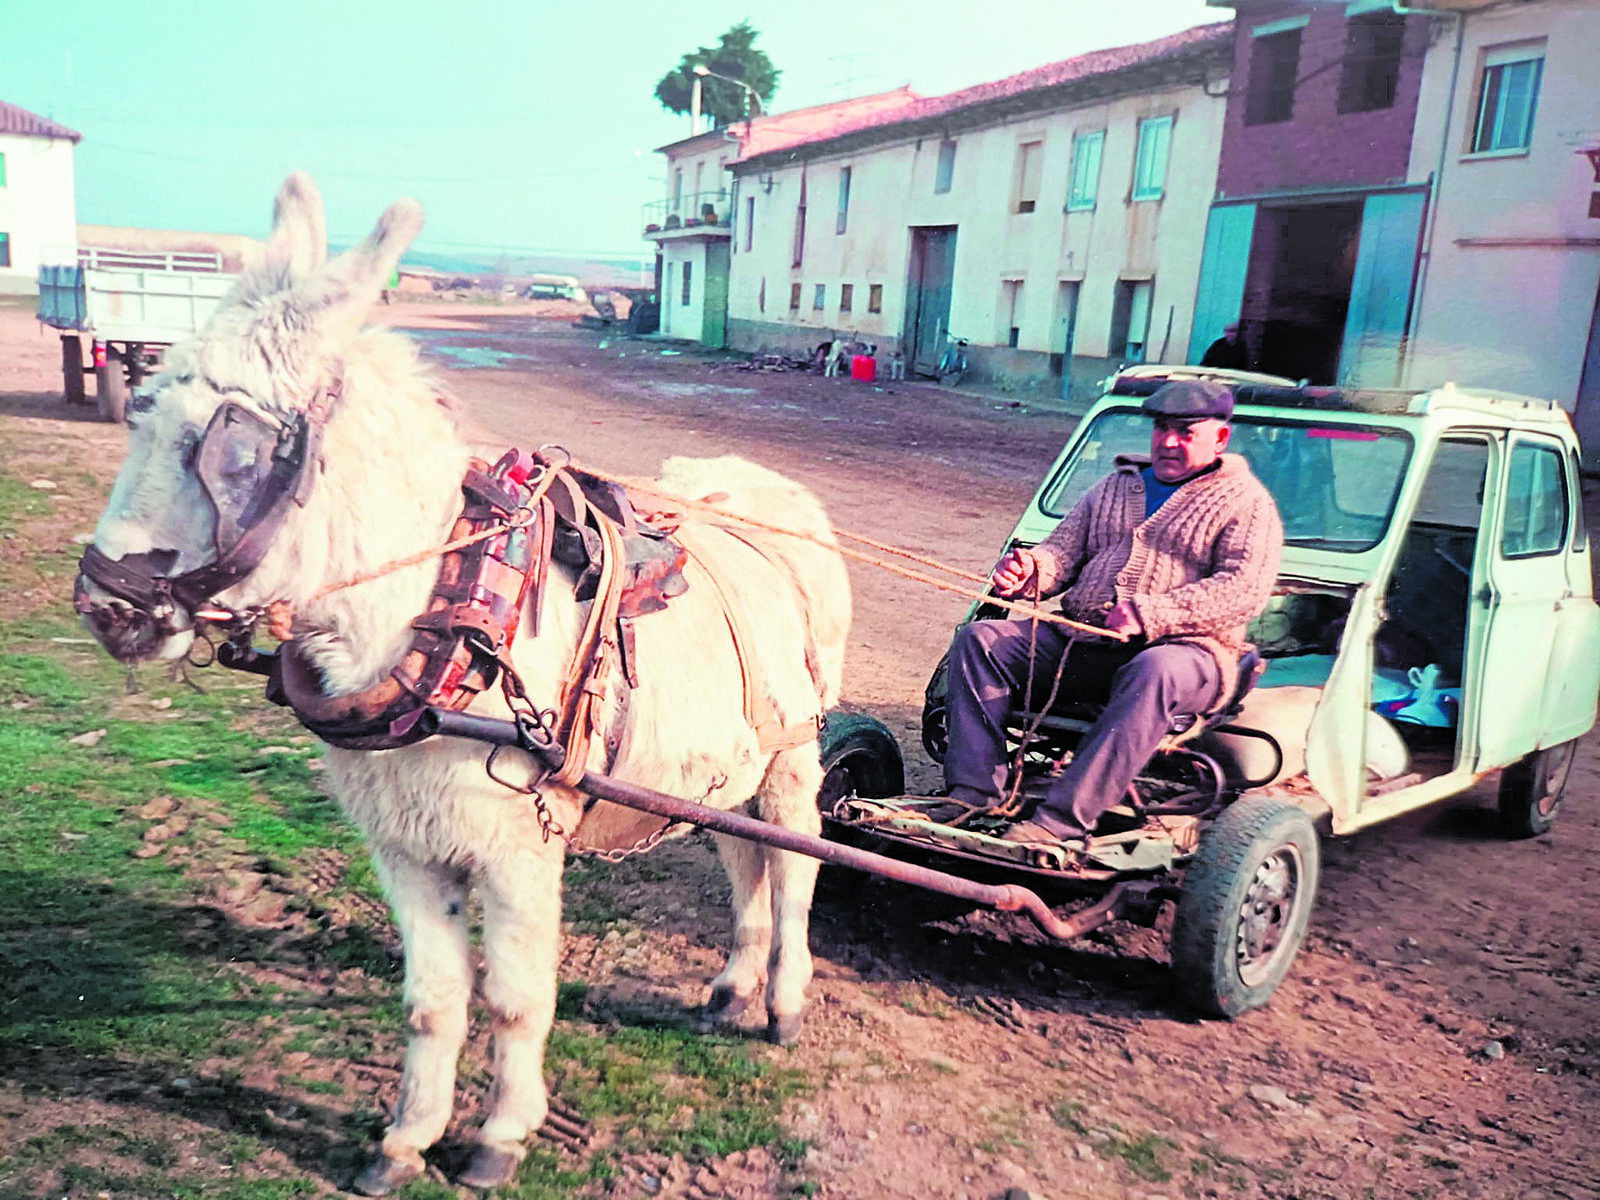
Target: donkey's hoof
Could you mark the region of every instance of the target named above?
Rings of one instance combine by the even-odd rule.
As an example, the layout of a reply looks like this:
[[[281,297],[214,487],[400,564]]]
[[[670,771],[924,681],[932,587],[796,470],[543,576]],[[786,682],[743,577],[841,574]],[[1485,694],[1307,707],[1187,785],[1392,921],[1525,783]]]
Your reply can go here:
[[[715,988],[701,1012],[699,1021],[702,1031],[708,1031],[719,1025],[730,1025],[738,1022],[748,1007],[748,997],[742,996],[730,988]]]
[[[352,1184],[352,1190],[366,1196],[384,1196],[423,1174],[425,1168],[419,1156],[415,1161],[393,1158],[380,1151]]]
[[[476,1189],[489,1189],[499,1187],[511,1182],[522,1160],[524,1152],[520,1147],[514,1149],[483,1144],[476,1149],[467,1167],[455,1178],[458,1184]]]
[[[767,1040],[777,1045],[786,1046],[794,1044],[799,1038],[803,1023],[803,1013],[784,1014],[769,1014],[767,1030]]]

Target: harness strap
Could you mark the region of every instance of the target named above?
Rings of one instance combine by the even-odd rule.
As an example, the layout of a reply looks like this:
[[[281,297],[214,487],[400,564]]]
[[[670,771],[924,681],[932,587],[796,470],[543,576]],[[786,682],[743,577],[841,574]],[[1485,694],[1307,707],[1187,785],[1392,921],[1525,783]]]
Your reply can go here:
[[[708,580],[722,610],[741,673],[744,720],[757,734],[759,750],[765,754],[800,747],[815,738],[820,727],[820,714],[803,725],[785,725],[766,692],[753,684],[746,646],[751,642],[750,631],[744,615],[722,586],[716,575],[682,535],[680,528],[680,542],[688,553],[688,558]],[[770,558],[756,546],[744,539],[739,539],[770,563]]]
[[[624,557],[621,526],[596,510],[590,509],[602,545],[596,591],[583,632],[577,642],[560,698],[561,726],[566,752],[565,764],[553,779],[563,785],[575,784],[585,772],[591,743],[595,708],[605,700],[609,671],[618,653],[618,614],[622,594]]]

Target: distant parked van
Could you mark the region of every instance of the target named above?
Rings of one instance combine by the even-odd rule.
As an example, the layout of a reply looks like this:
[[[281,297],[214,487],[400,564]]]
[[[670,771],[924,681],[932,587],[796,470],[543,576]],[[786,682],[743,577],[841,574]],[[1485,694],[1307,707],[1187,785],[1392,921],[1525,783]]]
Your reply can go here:
[[[531,276],[524,292],[525,296],[531,299],[565,299],[583,302],[587,301],[587,295],[576,277],[564,275],[544,274]]]

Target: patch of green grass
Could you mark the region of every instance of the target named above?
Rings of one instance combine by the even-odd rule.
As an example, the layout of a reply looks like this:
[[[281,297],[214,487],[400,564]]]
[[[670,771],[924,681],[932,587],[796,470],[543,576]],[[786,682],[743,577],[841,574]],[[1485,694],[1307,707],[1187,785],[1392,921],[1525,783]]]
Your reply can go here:
[[[1129,1140],[1113,1139],[1100,1146],[1099,1151],[1103,1156],[1120,1158],[1132,1173],[1144,1180],[1152,1182],[1165,1182],[1171,1179],[1172,1171],[1165,1163],[1164,1159],[1168,1151],[1176,1149],[1176,1144],[1169,1139],[1153,1133],[1147,1132]]]
[[[128,672],[89,644],[68,605],[72,552],[26,544],[0,567],[0,587],[44,588],[59,600],[0,620],[0,1038],[0,1059],[42,1096],[69,1097],[77,1079],[102,1071],[150,1088],[183,1075],[212,1093],[207,1100],[171,1098],[177,1114],[220,1107],[237,1122],[231,1131],[196,1129],[177,1115],[143,1123],[133,1107],[123,1127],[67,1123],[20,1144],[7,1145],[8,1119],[0,1117],[0,1197],[51,1194],[190,1200],[272,1200],[326,1192],[329,1179],[268,1153],[282,1144],[243,1079],[299,1049],[333,1060],[393,1052],[406,1035],[397,968],[381,941],[388,931],[301,919],[306,941],[285,940],[283,929],[240,919],[218,898],[234,872],[258,872],[289,895],[290,911],[321,918],[326,908],[326,850],[345,853],[349,865],[333,890],[382,897],[358,834],[321,788],[307,761],[315,754],[290,716],[261,700],[259,681],[212,670],[192,672],[205,692],[195,692],[149,664],[138,669],[139,693],[127,695]],[[767,1046],[700,1035],[682,1018],[608,1009],[603,1023],[592,1017],[585,984],[562,984],[545,1073],[563,1101],[616,1132],[616,1143],[576,1171],[537,1145],[504,1195],[515,1200],[572,1197],[615,1175],[618,1153],[682,1154],[695,1161],[765,1144],[797,1164],[807,1147],[787,1137],[778,1113],[807,1080]],[[650,910],[650,884],[669,874],[661,863],[636,858],[620,864],[578,863],[567,875],[568,919],[579,928],[614,927]],[[343,1085],[282,1073],[278,1083],[326,1099],[319,1121],[340,1138],[360,1142],[377,1137],[387,1119],[370,1099],[347,1096]],[[27,522],[51,515],[53,500],[0,472],[0,525],[27,536]],[[156,796],[172,797],[192,823],[153,858],[133,857],[152,823],[139,810]],[[313,974],[303,985],[278,957],[285,948],[315,954]],[[442,1200],[456,1191],[420,1179],[400,1193],[412,1200]],[[486,1074],[468,1062],[462,1088],[482,1093]],[[95,728],[107,731],[92,748],[68,740]],[[323,981],[338,968],[338,1000],[331,1003]]]
[[[1049,1110],[1051,1117],[1057,1125],[1081,1136],[1088,1135],[1089,1127],[1085,1122],[1086,1106],[1081,1100],[1062,1098],[1051,1103]]]
[[[783,1101],[805,1089],[803,1072],[775,1065],[745,1043],[697,1033],[683,1023],[636,1017],[644,1023],[621,1026],[602,1035],[587,1033],[563,1023],[552,1032],[547,1070],[558,1093],[592,1118],[617,1118],[623,1149],[681,1153],[693,1161],[777,1142],[784,1134],[776,1118]]]
[[[49,515],[54,511],[53,494],[30,487],[27,481],[0,472],[0,525],[15,529],[24,519]]]
[[[335,1095],[344,1094],[344,1086],[334,1081],[306,1079],[291,1075],[283,1077],[283,1081],[286,1085],[299,1088],[310,1093]]]

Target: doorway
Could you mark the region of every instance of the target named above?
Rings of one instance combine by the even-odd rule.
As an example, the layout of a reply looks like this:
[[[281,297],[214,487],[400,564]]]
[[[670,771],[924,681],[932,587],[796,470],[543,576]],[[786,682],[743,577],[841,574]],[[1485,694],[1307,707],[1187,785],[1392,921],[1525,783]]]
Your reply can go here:
[[[945,349],[952,295],[957,228],[953,226],[938,227],[913,227],[907,295],[909,299],[903,343],[907,347],[910,366],[914,371],[927,376],[935,375]]]
[[[1359,201],[1259,209],[1251,257],[1251,282],[1247,288],[1248,318],[1258,332],[1257,370],[1329,386],[1336,382],[1348,314],[1364,205]]]

